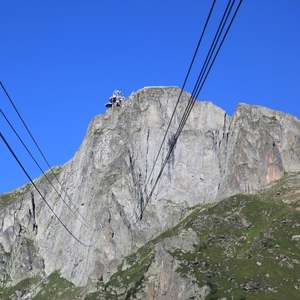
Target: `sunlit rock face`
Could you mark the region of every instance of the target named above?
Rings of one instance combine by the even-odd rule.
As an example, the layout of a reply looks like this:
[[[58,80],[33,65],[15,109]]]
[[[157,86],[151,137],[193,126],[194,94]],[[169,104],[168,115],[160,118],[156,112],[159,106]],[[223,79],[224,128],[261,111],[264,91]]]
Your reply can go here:
[[[97,116],[92,121],[82,144],[71,160],[55,172],[70,196],[64,198],[78,213],[72,214],[44,178],[37,179],[36,183],[57,214],[75,236],[82,241],[84,245],[72,238],[51,213],[39,196],[34,191],[35,213],[35,222],[32,216],[31,186],[15,192],[11,195],[12,201],[0,209],[1,218],[0,251],[5,257],[4,263],[0,267],[5,270],[6,277],[16,282],[27,276],[25,272],[19,272],[20,265],[27,266],[32,274],[45,271],[47,275],[58,269],[65,278],[80,286],[99,280],[106,280],[116,269],[122,258],[130,253],[156,235],[177,223],[185,214],[188,208],[200,203],[215,201],[239,192],[254,192],[277,180],[286,172],[300,171],[300,121],[289,115],[261,107],[240,104],[231,118],[220,108],[209,102],[196,102],[192,112],[145,211],[143,219],[139,220],[141,201],[145,201],[155,181],[163,160],[170,146],[190,95],[183,93],[178,109],[153,173],[149,179],[156,155],[180,92],[179,88],[169,87],[148,87],[133,93],[122,106],[111,109],[105,114]],[[33,244],[35,251],[31,259],[25,257]],[[32,244],[20,243],[25,237],[30,240]],[[33,228],[34,221],[37,225],[37,230]],[[53,181],[58,190],[62,189]],[[17,254],[19,259],[13,259]]]
[[[232,118],[229,130],[228,129],[226,144],[223,151],[228,154],[224,166],[224,179],[221,185],[220,192],[220,197],[224,194],[230,194],[238,192],[252,192],[260,189],[266,185],[282,177],[285,172],[289,172],[298,171],[300,167],[300,161],[299,120],[289,115],[262,107],[256,106],[251,106],[244,104],[240,104]]]

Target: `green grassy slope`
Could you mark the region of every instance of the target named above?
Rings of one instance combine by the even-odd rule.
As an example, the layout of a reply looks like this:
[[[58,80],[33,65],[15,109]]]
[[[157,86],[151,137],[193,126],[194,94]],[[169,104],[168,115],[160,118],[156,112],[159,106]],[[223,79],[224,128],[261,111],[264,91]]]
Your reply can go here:
[[[51,300],[55,299],[60,300],[70,300],[83,299],[80,295],[80,289],[75,287],[73,284],[62,278],[58,272],[53,272],[49,277],[45,278],[38,278],[40,277],[30,278],[26,279],[18,283],[16,286],[4,288],[0,288],[0,299],[3,300],[19,299],[46,300]],[[16,298],[17,295],[20,298]]]

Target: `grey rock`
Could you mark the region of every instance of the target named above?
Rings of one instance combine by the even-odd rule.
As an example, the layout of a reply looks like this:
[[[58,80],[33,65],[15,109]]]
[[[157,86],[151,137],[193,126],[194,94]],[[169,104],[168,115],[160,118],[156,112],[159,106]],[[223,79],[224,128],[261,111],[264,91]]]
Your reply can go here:
[[[146,283],[144,288],[144,292],[141,299],[151,299],[164,300],[171,299],[195,299],[204,300],[209,293],[211,289],[206,285],[200,288],[190,279],[181,277],[179,273],[175,271],[179,266],[177,261],[166,251],[163,245],[157,244],[155,251],[155,261],[153,262],[145,275],[145,279]]]

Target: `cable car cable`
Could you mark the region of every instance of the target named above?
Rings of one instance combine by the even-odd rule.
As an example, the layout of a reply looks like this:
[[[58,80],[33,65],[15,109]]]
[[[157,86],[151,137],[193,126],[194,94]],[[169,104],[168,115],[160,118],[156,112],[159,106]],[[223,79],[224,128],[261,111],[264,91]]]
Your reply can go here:
[[[171,146],[165,159],[159,173],[150,193],[147,195],[146,202],[140,216],[140,221],[142,218],[145,210],[153,194],[154,190],[157,185],[159,181],[166,164],[167,163],[174,148],[180,135],[193,106],[195,102],[194,101],[191,107],[188,103],[189,110],[188,115],[184,117],[183,121],[184,123],[180,122],[180,124],[177,130],[174,142]],[[210,72],[213,65],[226,38],[230,29],[243,1],[244,0],[240,0],[228,26],[222,39],[217,50],[211,63],[199,89],[197,89],[195,96],[193,99],[197,98]],[[230,3],[231,0],[228,2]],[[233,1],[232,6],[234,3]],[[210,51],[208,54],[209,55]]]
[[[217,0],[214,0],[211,6],[207,17],[203,28],[192,57],[192,59],[183,83],[176,103],[174,108],[166,130],[161,143],[158,151],[154,161],[153,166],[147,180],[146,181],[145,185],[145,189],[149,182],[155,168],[157,162],[164,143],[165,143],[165,141],[173,119],[175,115],[176,110],[178,106],[189,76],[193,65],[194,63],[199,49],[206,30],[208,24],[212,14],[216,1]]]
[[[65,204],[75,217],[76,217],[76,213],[79,215],[82,220],[82,224],[87,227],[90,227],[85,219],[82,215],[78,210],[74,211],[72,207],[64,200],[61,194],[56,188],[46,173],[36,159],[19,134],[2,109],[0,109],[0,113],[5,120],[8,125],[14,133],[16,137],[17,137],[19,141],[25,149],[28,154],[42,173],[43,175],[54,190],[63,202]]]
[[[47,206],[55,217],[68,233],[74,239],[81,245],[85,247],[91,247],[91,245],[86,244],[73,234],[71,230],[69,229],[55,212],[54,210],[49,203],[42,194],[25,168],[8,142],[0,130],[0,137],[11,154],[16,161],[19,166],[22,170],[23,172],[29,180],[32,185],[38,193]]]

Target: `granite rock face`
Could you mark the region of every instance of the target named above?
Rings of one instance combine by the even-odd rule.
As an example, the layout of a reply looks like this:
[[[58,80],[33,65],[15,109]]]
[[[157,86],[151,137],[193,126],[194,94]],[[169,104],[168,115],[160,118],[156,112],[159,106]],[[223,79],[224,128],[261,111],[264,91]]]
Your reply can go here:
[[[148,87],[133,93],[121,108],[115,108],[100,116],[96,116],[89,126],[85,139],[71,161],[54,171],[67,192],[61,190],[65,200],[77,213],[70,211],[43,177],[36,180],[38,186],[57,214],[66,225],[84,244],[81,244],[71,237],[52,214],[34,190],[28,186],[2,196],[0,202],[6,202],[0,208],[0,252],[1,260],[0,269],[3,283],[8,280],[17,282],[27,276],[42,273],[48,274],[60,269],[61,275],[78,286],[90,285],[99,280],[107,280],[124,258],[153,237],[176,224],[186,213],[187,209],[197,204],[215,201],[240,192],[252,193],[259,190],[283,176],[284,172],[300,171],[300,121],[289,115],[261,107],[243,104],[239,105],[233,117],[229,117],[223,110],[209,102],[197,102],[191,114],[145,212],[143,220],[139,222],[140,202],[145,200],[155,180],[162,162],[171,144],[185,106],[190,94],[184,93],[152,177],[148,179],[157,152],[180,90],[172,87]],[[54,181],[55,186],[60,190],[60,186]],[[32,201],[31,190],[35,194]],[[22,267],[27,271],[23,274]],[[33,205],[35,212],[33,217]]]

